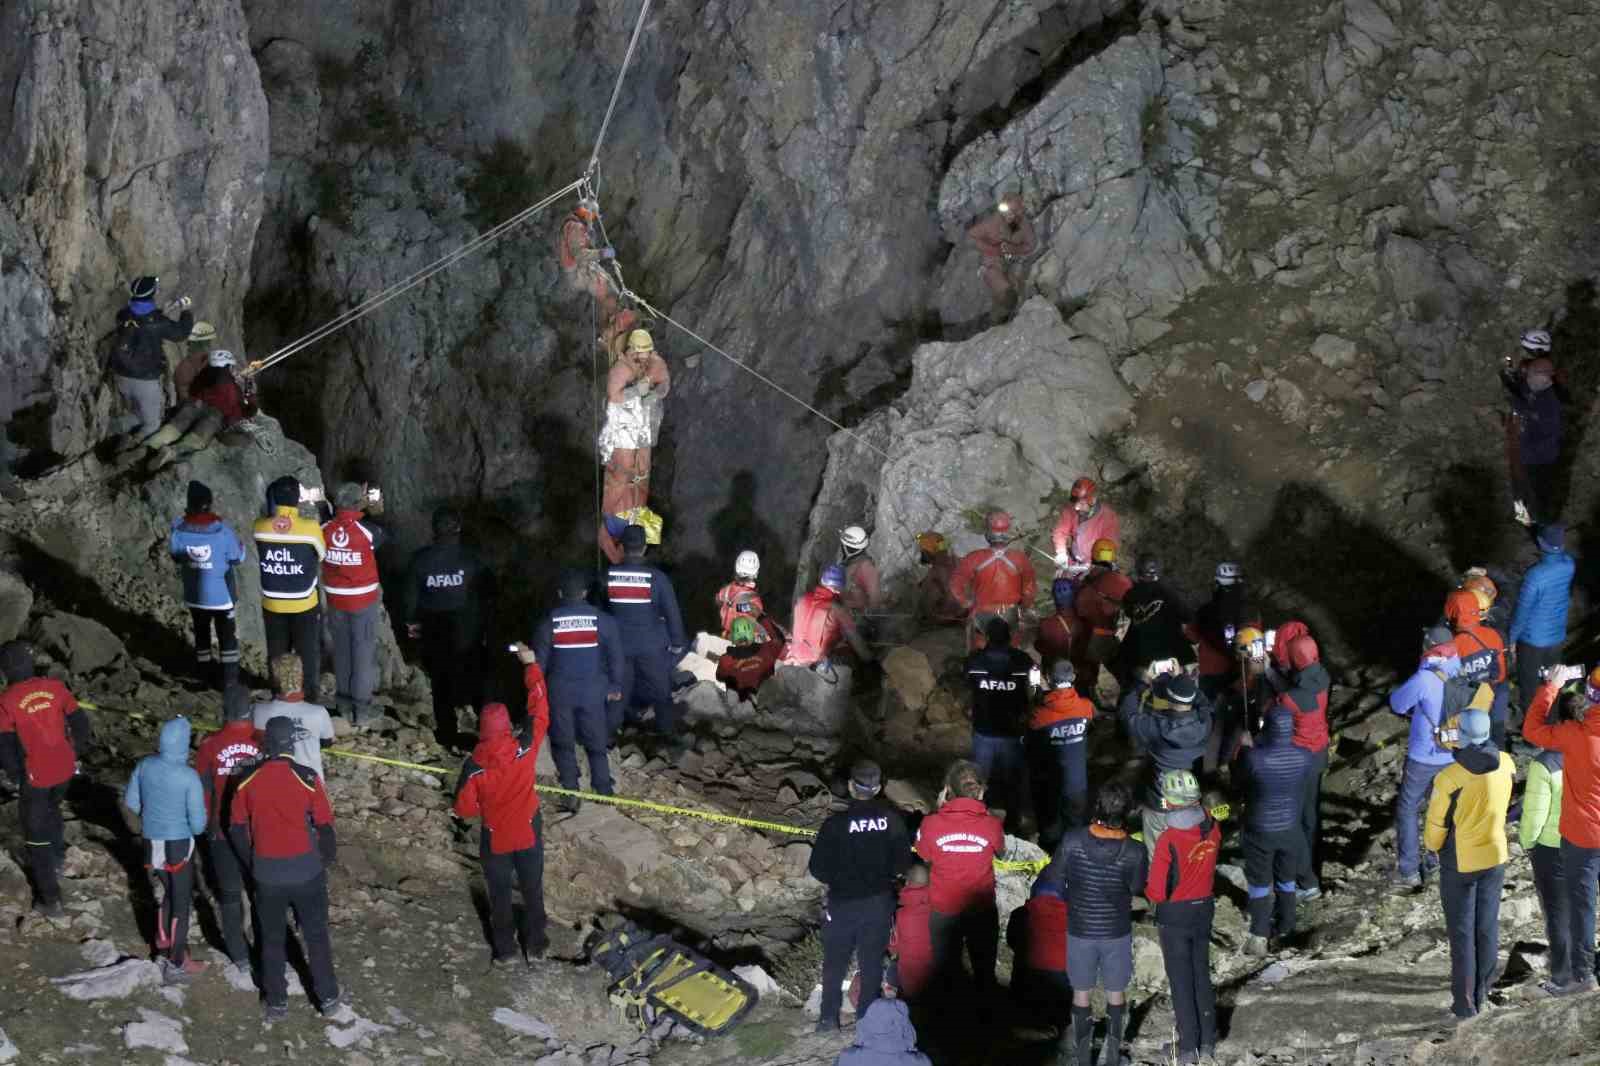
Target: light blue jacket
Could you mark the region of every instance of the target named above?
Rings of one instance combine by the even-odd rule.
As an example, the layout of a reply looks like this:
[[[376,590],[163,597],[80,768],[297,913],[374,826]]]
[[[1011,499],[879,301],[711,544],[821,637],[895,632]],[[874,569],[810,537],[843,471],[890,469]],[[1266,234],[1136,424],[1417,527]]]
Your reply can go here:
[[[1563,550],[1545,553],[1526,573],[1521,584],[1509,634],[1510,644],[1523,643],[1538,647],[1554,647],[1562,644],[1566,638],[1570,588],[1575,569],[1575,559]]]
[[[177,717],[162,725],[159,740],[159,754],[145,757],[137,764],[124,792],[123,801],[130,810],[141,816],[144,838],[153,841],[182,840],[205,833],[207,823],[204,790],[198,774],[188,763],[191,728],[187,718]]]
[[[1437,734],[1444,703],[1444,682],[1440,676],[1455,677],[1460,673],[1460,658],[1453,655],[1446,658],[1433,657],[1424,659],[1414,675],[1390,694],[1389,703],[1393,713],[1411,717],[1407,758],[1429,765],[1441,766],[1453,762],[1453,751],[1437,746]]]

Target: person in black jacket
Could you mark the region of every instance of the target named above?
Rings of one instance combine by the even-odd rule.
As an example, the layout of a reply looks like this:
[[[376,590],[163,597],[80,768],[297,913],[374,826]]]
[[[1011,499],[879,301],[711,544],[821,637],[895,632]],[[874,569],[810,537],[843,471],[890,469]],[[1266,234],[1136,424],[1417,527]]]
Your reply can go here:
[[[816,1032],[837,1031],[842,1000],[841,985],[853,952],[860,968],[859,1018],[881,993],[884,957],[889,944],[897,902],[896,881],[912,865],[911,840],[904,822],[892,806],[878,798],[882,782],[881,770],[874,762],[861,761],[852,768],[849,784],[850,806],[825,820],[818,832],[809,863],[809,873],[826,887],[821,935],[823,943],[821,1012]]]
[[[1263,728],[1240,753],[1238,763],[1245,799],[1245,821],[1242,844],[1249,899],[1250,932],[1244,948],[1246,955],[1267,955],[1270,935],[1282,940],[1293,935],[1296,926],[1297,874],[1304,862],[1305,837],[1300,820],[1306,779],[1313,772],[1314,754],[1293,743],[1293,713],[1281,706],[1268,714]]]
[[[441,507],[433,516],[434,543],[414,553],[404,588],[402,610],[408,637],[419,641],[423,667],[432,684],[436,739],[446,747],[457,740],[456,707],[478,707],[481,700],[484,640],[494,592],[493,576],[475,551],[461,542],[462,520],[458,511]]]
[[[1160,562],[1152,556],[1142,556],[1137,566],[1134,583],[1122,600],[1122,612],[1131,622],[1113,663],[1115,675],[1123,689],[1130,687],[1138,672],[1157,660],[1175,658],[1184,668],[1196,663],[1196,654],[1186,630],[1192,620],[1191,612],[1176,589],[1163,580]]]
[[[965,670],[972,690],[973,758],[989,784],[984,799],[990,807],[1005,810],[1006,832],[1016,834],[1020,820],[1020,787],[1024,763],[1023,737],[1027,730],[1030,713],[1030,678],[1036,666],[1027,654],[1011,646],[1010,625],[1002,618],[992,616],[985,627],[987,646],[969,656]]]
[[[167,365],[163,341],[186,341],[194,325],[188,296],[179,298],[167,309],[181,311],[180,317],[174,321],[158,310],[155,302],[160,280],[152,275],[135,279],[130,285],[130,302],[117,313],[117,331],[111,354],[110,365],[118,393],[127,409],[115,425],[118,433],[134,433],[135,439],[148,437],[160,428],[165,404],[163,380]]]
[[[1186,672],[1162,674],[1140,683],[1123,697],[1119,710],[1120,721],[1131,742],[1146,759],[1145,783],[1140,799],[1144,807],[1142,830],[1147,851],[1152,858],[1154,846],[1166,826],[1160,783],[1161,774],[1168,770],[1199,771],[1211,731],[1212,706],[1199,691],[1196,679]]]
[[[1144,891],[1148,870],[1147,851],[1127,836],[1127,820],[1133,799],[1125,786],[1110,783],[1097,794],[1092,825],[1066,834],[1051,861],[1065,878],[1068,891],[1068,973],[1073,990],[1072,1027],[1062,1035],[1059,1061],[1093,1066],[1091,995],[1096,986],[1104,987],[1108,1013],[1108,1031],[1100,1062],[1118,1066],[1125,1016],[1125,992],[1132,976],[1132,898]]]

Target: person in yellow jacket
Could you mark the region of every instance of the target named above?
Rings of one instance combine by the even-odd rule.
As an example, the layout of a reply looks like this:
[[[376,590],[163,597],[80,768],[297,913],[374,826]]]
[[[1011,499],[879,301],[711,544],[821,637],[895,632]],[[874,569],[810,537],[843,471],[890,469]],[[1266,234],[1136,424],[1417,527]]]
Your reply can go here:
[[[1475,1017],[1483,1007],[1494,978],[1498,948],[1498,914],[1509,848],[1506,833],[1506,820],[1515,771],[1511,758],[1492,746],[1490,716],[1483,710],[1469,709],[1458,716],[1460,747],[1455,750],[1452,762],[1434,777],[1423,845],[1440,856],[1439,883],[1451,952],[1452,1014],[1457,1021]]]
[[[253,532],[260,570],[261,599],[268,661],[292,651],[301,658],[304,677],[303,695],[306,703],[319,704],[321,614],[318,587],[325,545],[321,527],[316,517],[300,514],[301,486],[294,476],[283,476],[268,485],[267,498],[270,514],[254,522]]]
[[[1544,917],[1548,947],[1548,979],[1539,986],[1548,994],[1556,994],[1572,980],[1572,945],[1568,892],[1563,871],[1559,825],[1563,792],[1563,755],[1560,751],[1540,750],[1528,763],[1518,841],[1531,861],[1536,889]]]

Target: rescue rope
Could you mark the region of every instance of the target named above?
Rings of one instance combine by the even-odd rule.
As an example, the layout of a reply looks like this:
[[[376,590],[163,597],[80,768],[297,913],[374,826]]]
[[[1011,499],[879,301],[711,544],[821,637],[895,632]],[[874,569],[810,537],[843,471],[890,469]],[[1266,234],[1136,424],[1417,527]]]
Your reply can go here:
[[[639,41],[650,6],[651,0],[644,0],[625,54],[624,60],[620,70],[586,170],[586,178],[595,174],[600,153],[620,96],[624,81]]]
[[[251,362],[244,373],[249,376],[257,375],[373,312],[496,240],[562,198],[580,189],[585,183],[586,178],[579,178],[486,231],[437,260],[343,313],[316,329],[259,360]]]

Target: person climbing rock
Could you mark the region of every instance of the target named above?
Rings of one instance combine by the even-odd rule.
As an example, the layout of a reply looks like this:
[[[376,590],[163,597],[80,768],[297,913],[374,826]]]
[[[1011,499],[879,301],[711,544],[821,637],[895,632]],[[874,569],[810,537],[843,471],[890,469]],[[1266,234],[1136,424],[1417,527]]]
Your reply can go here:
[[[457,708],[479,706],[482,681],[483,647],[495,595],[494,576],[474,548],[462,542],[463,523],[459,511],[443,506],[432,515],[433,543],[417,551],[411,559],[403,591],[401,610],[408,637],[419,642],[423,668],[431,680],[436,741],[443,747],[454,747],[458,742]]]
[[[980,647],[979,636],[985,632],[989,618],[998,617],[1006,621],[1013,639],[1022,642],[1026,612],[1030,612],[1037,592],[1035,570],[1025,551],[1009,546],[1013,517],[1005,511],[993,511],[986,516],[985,537],[988,546],[969,553],[961,559],[951,580],[951,594],[967,613],[968,652]]]
[[[599,218],[599,204],[595,199],[583,196],[562,223],[557,240],[557,259],[568,288],[576,294],[592,297],[596,302],[599,321],[603,324],[617,313],[619,304],[610,278],[603,268],[603,263],[615,258],[614,250],[609,247],[596,247],[593,229]]]
[[[295,477],[286,475],[272,482],[267,489],[268,516],[255,521],[253,535],[258,554],[264,629],[269,660],[293,650],[301,659],[306,702],[319,703],[321,660],[321,611],[317,584],[326,550],[320,523],[300,513],[301,485]]]
[[[891,959],[888,981],[896,990],[899,998],[915,1003],[922,998],[931,985],[934,974],[934,959],[930,931],[929,867],[915,860],[906,872],[904,886],[899,890],[897,907],[888,950]]]
[[[715,678],[734,691],[742,702],[752,702],[762,684],[771,677],[785,649],[785,641],[775,622],[764,616],[760,624],[748,617],[734,618],[732,629],[732,645],[719,659]]]
[[[1425,847],[1440,856],[1439,887],[1450,946],[1452,1013],[1458,1021],[1476,1016],[1488,1006],[1488,993],[1497,975],[1500,903],[1509,851],[1505,825],[1515,777],[1513,760],[1493,745],[1489,714],[1480,710],[1467,710],[1458,717],[1460,745],[1453,753],[1453,761],[1435,777],[1427,814]]]
[[[250,973],[250,957],[244,934],[245,871],[227,835],[234,792],[240,780],[264,758],[263,740],[253,721],[249,690],[235,682],[223,692],[224,726],[200,740],[195,757],[195,767],[204,788],[208,823],[204,837],[204,855],[217,907],[224,947],[231,964],[247,978]]]
[[[1585,677],[1583,666],[1555,666],[1538,689],[1528,710],[1522,733],[1530,744],[1562,755],[1563,786],[1558,827],[1570,933],[1571,976],[1569,982],[1557,990],[1558,996],[1592,991],[1597,987],[1595,938],[1596,922],[1596,887],[1600,880],[1600,711],[1600,667]],[[1552,711],[1564,687],[1573,682],[1582,682],[1570,720],[1552,720]]]
[[[678,744],[678,724],[671,683],[672,671],[686,650],[688,642],[672,582],[663,570],[645,562],[646,531],[638,525],[629,525],[619,539],[625,555],[622,564],[609,566],[605,572],[609,610],[616,623],[626,668],[622,699],[610,706],[609,733],[613,738],[623,722],[638,723],[644,709],[652,709],[654,735],[670,746]]]
[[[1424,874],[1431,873],[1437,860],[1430,855],[1426,864],[1419,852],[1419,819],[1436,776],[1453,761],[1452,751],[1440,744],[1440,727],[1445,717],[1447,683],[1460,674],[1460,660],[1452,632],[1445,626],[1432,626],[1424,634],[1422,657],[1415,674],[1389,694],[1389,705],[1392,712],[1410,719],[1407,753],[1396,803],[1396,844],[1397,866],[1393,881],[1395,892],[1411,892],[1422,886]]]
[[[1480,588],[1460,588],[1447,595],[1443,612],[1447,623],[1455,634],[1455,643],[1461,663],[1461,676],[1473,684],[1490,684],[1494,693],[1493,707],[1490,712],[1491,728],[1496,748],[1506,749],[1509,693],[1510,686],[1505,648],[1501,636],[1483,622],[1493,599]]]
[[[156,304],[160,280],[154,276],[140,276],[129,285],[129,303],[117,312],[117,327],[109,362],[118,394],[125,408],[123,416],[115,422],[116,432],[140,439],[153,435],[161,426],[165,402],[163,380],[167,366],[163,341],[186,341],[193,329],[192,301],[186,296],[174,300],[163,313]],[[167,316],[172,313],[178,313],[176,321]]]
[[[188,720],[180,715],[165,722],[159,732],[159,753],[139,760],[125,787],[121,803],[137,817],[144,865],[155,877],[161,889],[154,940],[165,983],[183,983],[208,967],[189,955],[187,939],[193,898],[195,838],[206,833],[207,819],[204,789],[199,775],[188,764],[191,729]]]
[[[1200,688],[1213,699],[1237,680],[1239,663],[1236,653],[1236,635],[1245,628],[1263,629],[1260,613],[1251,600],[1243,569],[1237,562],[1225,561],[1217,564],[1211,597],[1196,610],[1193,620],[1186,627],[1186,636],[1195,644]]]
[[[1330,733],[1327,720],[1327,709],[1332,679],[1320,659],[1320,649],[1303,622],[1291,621],[1277,627],[1267,679],[1277,693],[1273,705],[1291,712],[1294,725],[1293,743],[1312,754],[1312,767],[1305,780],[1301,808],[1301,822],[1305,844],[1296,878],[1300,901],[1311,901],[1322,895],[1317,860],[1319,854],[1321,785],[1329,764]]]
[[[1126,824],[1133,800],[1127,788],[1115,783],[1102,786],[1096,797],[1091,825],[1067,833],[1051,859],[1066,881],[1068,909],[1067,964],[1072,993],[1071,1023],[1061,1035],[1057,1062],[1093,1066],[1092,1044],[1094,1027],[1090,998],[1097,987],[1104,989],[1108,1018],[1107,1036],[1099,1062],[1113,1066],[1121,1063],[1121,1046],[1126,1018],[1126,990],[1133,976],[1132,925],[1132,897],[1145,891],[1148,871],[1147,850],[1129,838]]]
[[[1298,878],[1303,867],[1306,842],[1301,816],[1306,791],[1305,780],[1313,773],[1314,754],[1293,743],[1294,717],[1290,708],[1278,706],[1266,711],[1263,726],[1240,753],[1235,767],[1246,809],[1241,843],[1248,896],[1248,936],[1243,950],[1246,955],[1265,956],[1273,939],[1284,944],[1297,930]]]
[[[1031,887],[1027,902],[1012,911],[1007,920],[1006,939],[1014,958],[1010,991],[1012,999],[1030,1019],[1042,1027],[1053,1027],[1070,1015],[1071,991],[1068,975],[1067,930],[1068,920],[1067,891],[1059,870],[1052,863],[1040,872]]]
[[[920,564],[929,568],[919,583],[919,620],[928,625],[942,625],[966,621],[966,613],[952,595],[951,586],[958,564],[943,534],[927,530],[916,537]]]
[[[601,512],[605,514],[626,516],[632,510],[648,504],[652,449],[659,437],[664,403],[672,387],[667,362],[657,353],[650,333],[638,328],[629,334],[625,351],[609,371],[606,384],[607,414],[597,443],[604,468]],[[621,548],[604,529],[603,520],[599,532],[601,546],[610,562],[621,562]]]
[[[260,938],[261,974],[265,1021],[270,1024],[287,1018],[286,942],[289,910],[294,910],[299,940],[310,972],[312,991],[323,1017],[340,1016],[340,992],[334,969],[328,919],[327,869],[336,861],[337,845],[333,813],[320,775],[290,756],[296,746],[297,726],[292,719],[279,715],[268,720],[263,731],[264,760],[241,779],[234,793],[230,814],[229,837],[256,885],[255,916]]]
[[[834,1066],[932,1066],[928,1056],[917,1050],[917,1035],[906,1004],[898,1000],[879,998],[860,1016],[852,1045],[839,1053]]]
[[[781,662],[786,665],[810,667],[825,675],[832,675],[831,658],[841,642],[847,643],[862,662],[872,661],[872,651],[857,629],[851,613],[840,601],[845,585],[845,569],[835,564],[824,568],[818,585],[796,602],[789,640]]]
[[[858,1015],[864,1015],[882,992],[884,956],[889,944],[896,907],[896,881],[911,866],[910,837],[900,813],[880,798],[883,774],[876,763],[863,760],[852,767],[848,784],[849,804],[845,810],[830,815],[820,826],[807,868],[811,876],[825,886],[821,934],[823,948],[821,1011],[816,1032],[838,1030],[843,981],[853,955],[861,968]]]
[[[190,390],[186,395],[188,399],[205,405],[222,413],[222,429],[227,429],[254,415],[257,409],[254,396],[253,379],[246,379],[242,384],[236,372],[236,358],[230,350],[218,349],[209,353],[206,367],[194,378]]]
[[[1063,509],[1054,527],[1052,537],[1055,554],[1055,565],[1069,577],[1081,579],[1091,569],[1093,545],[1102,540],[1120,544],[1120,519],[1110,505],[1100,500],[1097,483],[1088,477],[1080,477],[1071,485],[1069,502]]]
[[[1023,736],[1028,730],[1031,698],[1031,675],[1036,668],[1030,656],[1012,646],[1010,628],[1002,617],[990,617],[987,622],[985,647],[968,655],[965,670],[972,700],[972,758],[988,785],[984,798],[988,806],[1004,810],[1007,832],[1016,833],[1021,825],[1021,789],[1025,770]]]
[[[1204,756],[1213,714],[1211,703],[1200,693],[1193,675],[1177,671],[1169,659],[1163,668],[1167,671],[1139,681],[1121,700],[1118,716],[1125,734],[1145,761],[1142,827],[1145,847],[1152,857],[1157,840],[1167,824],[1167,812],[1161,786],[1164,773],[1176,770],[1195,772]]]
[[[1175,1062],[1183,1066],[1212,1060],[1217,1037],[1215,992],[1211,980],[1209,947],[1215,913],[1214,882],[1222,835],[1220,823],[1202,806],[1199,782],[1192,772],[1177,769],[1163,774],[1162,789],[1168,822],[1156,843],[1147,878],[1146,896],[1154,906],[1159,941],[1175,1014],[1177,1034]]]
[[[204,321],[195,321],[187,339],[187,352],[174,369],[174,391],[180,402],[189,397],[193,381],[206,366],[217,335],[212,323]]]
[[[1509,355],[1500,374],[1512,407],[1506,418],[1507,443],[1516,518],[1525,525],[1552,522],[1558,518],[1555,495],[1556,475],[1562,444],[1562,401],[1556,383],[1557,371],[1550,357],[1551,337],[1545,330],[1529,330],[1521,337],[1522,361],[1517,365]]]
[[[321,580],[327,602],[336,682],[336,711],[356,728],[366,728],[377,717],[371,705],[378,678],[377,650],[382,596],[376,553],[386,540],[385,530],[368,519],[368,510],[381,504],[381,494],[374,496],[365,485],[346,481],[337,488],[334,499],[336,514],[321,528],[326,547]]]
[[[13,641],[0,648],[0,671],[7,685],[0,693],[0,767],[13,779],[19,791],[18,810],[27,864],[33,876],[34,910],[55,920],[64,917],[58,873],[66,848],[61,807],[73,776],[77,773],[80,754],[86,750],[93,734],[88,714],[60,681],[38,675],[31,646],[21,641]]]
[[[938,809],[923,819],[915,838],[915,851],[929,866],[930,890],[930,935],[935,961],[935,981],[946,1001],[960,976],[963,944],[977,985],[979,1010],[987,1010],[994,1002],[997,986],[995,976],[999,937],[993,861],[1005,854],[1005,831],[1000,819],[990,813],[982,798],[986,788],[981,770],[973,763],[958,759],[948,770]]]
[[[580,744],[585,750],[590,772],[590,790],[602,795],[612,795],[613,787],[607,756],[611,703],[621,702],[627,685],[627,665],[617,621],[588,604],[590,575],[571,568],[562,574],[559,585],[560,605],[537,626],[532,646],[535,661],[543,665],[549,690],[551,722],[548,738],[562,788],[578,790],[580,772],[576,752]],[[564,810],[576,811],[579,803],[572,797],[562,797],[558,805]]]
[[[513,959],[518,948],[513,932],[513,876],[522,893],[521,955],[528,965],[548,948],[543,882],[544,838],[535,771],[538,755],[551,723],[544,673],[529,648],[520,642],[513,647],[524,669],[524,686],[527,692],[526,717],[522,727],[513,734],[509,712],[502,703],[487,704],[480,715],[478,741],[462,766],[454,793],[453,812],[462,819],[480,818],[479,853],[489,900],[492,964],[505,965]]]
[[[192,479],[187,486],[185,514],[172,522],[168,540],[168,552],[177,563],[181,574],[184,602],[190,615],[200,676],[224,691],[238,680],[240,655],[236,614],[237,588],[236,570],[245,559],[244,546],[235,532],[213,512],[213,494],[208,486]],[[216,645],[213,651],[213,631]]]
[[[724,639],[732,639],[732,627],[737,618],[744,617],[758,623],[766,614],[764,604],[755,584],[760,572],[760,558],[754,551],[744,550],[736,557],[734,569],[734,580],[717,591],[714,601],[719,613],[721,625],[721,634]]]
[[[861,526],[851,526],[839,532],[841,548],[840,563],[846,570],[846,586],[841,599],[857,618],[859,623],[865,614],[878,606],[881,599],[881,582],[878,567],[868,552],[869,537]]]
[[[1091,699],[1095,699],[1102,666],[1113,661],[1120,646],[1119,630],[1122,617],[1122,601],[1132,586],[1131,581],[1118,570],[1116,545],[1109,540],[1102,539],[1095,542],[1090,552],[1091,566],[1082,577],[1075,595],[1074,608],[1078,618],[1078,658],[1075,662],[1079,692]]]
[[[1530,705],[1539,689],[1541,671],[1556,664],[1567,635],[1567,620],[1572,582],[1576,567],[1575,559],[1564,550],[1565,528],[1559,522],[1538,527],[1536,542],[1541,555],[1524,575],[1517,598],[1508,636],[1508,646],[1514,650],[1517,686],[1520,700],[1524,708]]]
[[[1155,661],[1174,658],[1186,669],[1197,663],[1196,652],[1187,632],[1191,622],[1190,612],[1177,590],[1164,580],[1160,560],[1147,554],[1138,561],[1133,585],[1123,597],[1122,612],[1129,624],[1118,650],[1113,672],[1122,687],[1130,686],[1135,675]]]
[[[277,717],[288,718],[296,725],[291,755],[297,763],[310,769],[320,780],[323,776],[322,744],[336,739],[331,719],[326,708],[305,698],[300,658],[292,654],[283,654],[269,661],[274,699],[254,705],[252,716],[256,728],[264,730],[268,722]]]
[[[1057,664],[1064,661],[1071,662],[1081,657],[1080,640],[1081,627],[1075,611],[1076,586],[1068,578],[1057,578],[1052,582],[1051,591],[1055,612],[1041,621],[1035,639],[1035,650],[1039,656],[1042,672],[1048,676]]]
[[[1028,777],[1032,787],[1039,845],[1051,852],[1067,830],[1085,825],[1088,817],[1087,732],[1096,710],[1092,702],[1075,691],[1075,671],[1069,660],[1061,659],[1051,667],[1049,690],[1034,708],[1028,723],[1026,742]]]
[[[991,324],[1003,322],[1013,313],[1017,302],[1017,283],[1015,262],[1032,255],[1037,250],[1037,236],[1032,222],[1028,219],[1021,196],[1013,194],[1000,199],[993,212],[983,217],[968,230],[968,236],[978,251],[981,261],[979,275],[990,294],[993,306]]]

